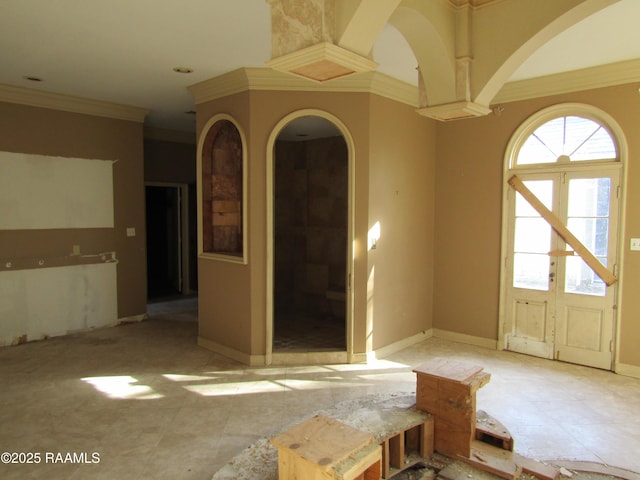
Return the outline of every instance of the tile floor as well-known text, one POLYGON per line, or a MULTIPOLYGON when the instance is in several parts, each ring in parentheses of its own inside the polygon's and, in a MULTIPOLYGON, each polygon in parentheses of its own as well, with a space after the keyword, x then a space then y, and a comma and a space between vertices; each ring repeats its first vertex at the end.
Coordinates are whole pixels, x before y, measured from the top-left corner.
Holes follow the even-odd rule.
POLYGON ((342 401, 374 393, 415 392, 415 378, 411 368, 434 356, 450 357, 481 364, 492 376, 491 382, 478 392, 478 406, 502 421, 516 438, 516 450, 533 458, 596 461, 640 472, 640 380, 573 365, 431 339, 368 365, 330 365, 291 367, 250 368, 196 346, 195 302, 187 301, 170 311, 160 304, 150 305, 150 321, 0 349, 0 451, 41 453, 41 463, 28 465, 0 464, 0 479, 209 479, 226 461, 262 436, 269 436, 289 424, 342 401), (99 463, 52 463, 46 454, 73 454, 90 462, 95 451, 99 456, 99 463))
POLYGON ((346 331, 345 320, 328 315, 315 317, 306 313, 276 312, 274 320, 273 352, 328 351, 346 351, 346 331))

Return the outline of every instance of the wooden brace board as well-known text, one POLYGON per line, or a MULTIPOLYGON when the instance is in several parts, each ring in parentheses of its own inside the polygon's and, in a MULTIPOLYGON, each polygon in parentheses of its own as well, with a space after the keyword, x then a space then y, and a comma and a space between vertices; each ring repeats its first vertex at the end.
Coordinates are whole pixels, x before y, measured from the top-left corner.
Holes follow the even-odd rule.
POLYGON ((524 184, 517 175, 513 175, 508 181, 509 185, 515 189, 549 224, 566 243, 573 248, 574 252, 580 256, 584 261, 604 282, 608 286, 613 285, 617 280, 616 276, 602 264, 568 229, 555 214, 548 209, 524 184))

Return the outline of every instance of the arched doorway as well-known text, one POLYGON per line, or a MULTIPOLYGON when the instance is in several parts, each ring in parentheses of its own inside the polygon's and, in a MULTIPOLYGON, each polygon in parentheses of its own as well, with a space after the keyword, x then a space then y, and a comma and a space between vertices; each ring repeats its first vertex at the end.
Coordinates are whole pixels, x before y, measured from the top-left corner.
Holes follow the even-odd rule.
POLYGON ((312 355, 321 361, 347 361, 347 352, 351 350, 350 319, 351 224, 350 215, 351 180, 349 143, 341 128, 324 112, 306 111, 295 114, 281 122, 272 135, 268 187, 269 218, 268 235, 271 242, 269 249, 268 295, 267 362, 271 364, 272 354, 287 358, 297 355, 312 355))
POLYGON ((505 178, 514 189, 506 188, 503 204, 503 271, 501 339, 508 350, 606 369, 613 367, 619 288, 616 277, 620 258, 619 240, 621 236, 620 198, 625 152, 623 137, 613 119, 594 107, 580 104, 566 104, 548 108, 531 117, 514 135, 508 147, 505 165, 505 178))

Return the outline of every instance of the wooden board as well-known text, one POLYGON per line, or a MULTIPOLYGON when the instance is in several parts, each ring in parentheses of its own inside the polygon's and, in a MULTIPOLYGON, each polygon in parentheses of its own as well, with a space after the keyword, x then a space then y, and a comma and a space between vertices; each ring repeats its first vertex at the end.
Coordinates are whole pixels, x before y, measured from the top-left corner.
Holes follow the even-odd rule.
POLYGON ((522 472, 522 467, 517 464, 514 460, 514 453, 476 441, 471 441, 470 452, 469 457, 459 455, 457 458, 478 468, 485 471, 496 475, 508 480, 516 480, 522 472))
POLYGON ((545 206, 524 184, 516 175, 514 175, 507 181, 543 218, 556 232, 584 261, 605 283, 608 286, 613 285, 617 280, 613 273, 604 266, 584 245, 578 238, 574 236, 558 217, 545 206))
MULTIPOLYGON (((332 469, 332 479, 341 480, 379 480, 381 475, 381 446, 372 444, 364 447, 339 463, 332 469)), ((291 478, 307 478, 299 475, 291 478)))
POLYGON ((270 440, 270 442, 280 450, 286 449, 298 456, 318 465, 327 470, 355 452, 374 442, 374 437, 370 434, 358 430, 331 418, 321 415, 317 415, 270 440))
POLYGON ((514 459, 517 464, 522 467, 523 472, 528 473, 542 480, 555 480, 559 475, 559 470, 554 467, 518 454, 514 454, 514 459))
POLYGON ((496 480, 496 475, 483 471, 467 463, 460 461, 455 461, 442 468, 438 473, 438 477, 447 480, 496 480))
POLYGON ((467 457, 471 454, 470 445, 474 435, 473 431, 469 428, 462 429, 443 420, 435 417, 435 430, 434 437, 435 451, 442 454, 454 457, 461 455, 467 457))
POLYGON ((401 469, 404 465, 405 451, 405 438, 404 431, 398 434, 389 438, 389 462, 391 468, 401 469))
POLYGON ((500 422, 493 417, 482 410, 478 410, 476 414, 476 429, 475 438, 480 441, 496 446, 499 446, 506 450, 513 451, 514 445, 514 440, 507 428, 500 422))
POLYGON ((462 383, 468 380, 475 375, 483 370, 483 367, 456 361, 444 358, 434 358, 416 367, 413 371, 419 375, 424 375, 454 382, 462 383))

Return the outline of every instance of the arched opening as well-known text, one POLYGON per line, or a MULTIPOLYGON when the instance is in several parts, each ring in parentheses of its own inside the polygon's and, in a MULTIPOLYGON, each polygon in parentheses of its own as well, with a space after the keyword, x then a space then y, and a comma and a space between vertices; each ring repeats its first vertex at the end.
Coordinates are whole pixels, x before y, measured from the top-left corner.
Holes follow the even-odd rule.
POLYGON ((296 117, 283 125, 273 143, 272 180, 271 184, 272 212, 271 232, 272 244, 271 272, 272 288, 267 294, 272 296, 272 345, 272 353, 346 352, 348 348, 348 328, 349 306, 348 293, 350 225, 349 218, 350 179, 349 166, 349 149, 341 130, 329 120, 321 116, 309 114, 296 117))
POLYGON ((503 201, 503 271, 501 339, 505 348, 518 352, 606 369, 613 368, 619 290, 617 267, 621 262, 619 240, 622 236, 620 208, 623 203, 620 194, 624 179, 623 164, 626 150, 620 130, 610 117, 593 107, 580 104, 566 104, 548 108, 531 117, 514 135, 508 147, 505 162, 505 179, 513 189, 507 187, 503 201))

